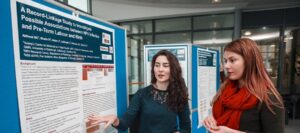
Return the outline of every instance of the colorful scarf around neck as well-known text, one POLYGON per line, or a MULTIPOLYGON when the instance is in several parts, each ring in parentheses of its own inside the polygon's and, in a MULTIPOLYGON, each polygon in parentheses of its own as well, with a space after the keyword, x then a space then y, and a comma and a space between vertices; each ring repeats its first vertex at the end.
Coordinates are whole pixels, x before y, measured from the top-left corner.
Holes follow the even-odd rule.
POLYGON ((257 106, 258 99, 253 95, 245 88, 244 87, 239 89, 237 87, 234 82, 228 82, 221 95, 214 103, 213 106, 213 115, 217 122, 217 125, 227 126, 227 127, 235 129, 239 129, 240 127, 240 120, 242 112, 249 109, 254 108, 256 104, 257 106))

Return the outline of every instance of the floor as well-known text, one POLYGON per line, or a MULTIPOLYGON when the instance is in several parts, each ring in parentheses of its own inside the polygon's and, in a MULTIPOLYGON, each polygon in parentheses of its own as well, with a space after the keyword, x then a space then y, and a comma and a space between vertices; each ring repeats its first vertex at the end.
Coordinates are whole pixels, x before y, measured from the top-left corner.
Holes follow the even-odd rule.
POLYGON ((292 120, 289 120, 288 124, 286 125, 285 126, 285 133, 300 133, 300 119, 296 119, 292 120))

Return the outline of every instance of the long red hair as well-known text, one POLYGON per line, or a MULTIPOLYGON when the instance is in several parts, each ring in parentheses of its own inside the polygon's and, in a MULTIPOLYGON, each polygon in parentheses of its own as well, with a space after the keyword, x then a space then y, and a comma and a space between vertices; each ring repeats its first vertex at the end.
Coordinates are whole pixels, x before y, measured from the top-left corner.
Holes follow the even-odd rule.
MULTIPOLYGON (((245 62, 245 66, 243 74, 241 78, 244 84, 244 87, 248 89, 250 93, 257 97, 260 102, 261 103, 265 103, 269 109, 270 111, 274 113, 272 107, 275 106, 279 108, 284 108, 283 101, 281 96, 275 87, 270 78, 263 63, 263 59, 261 54, 257 46, 256 42, 250 39, 246 38, 242 38, 237 40, 233 41, 225 46, 224 51, 228 51, 236 53, 242 56, 245 62), (275 98, 270 99, 270 95, 273 95, 275 98)), ((230 79, 225 79, 224 83, 221 86, 219 90, 213 99, 212 103, 214 103, 219 97, 227 84, 229 80, 230 79)))

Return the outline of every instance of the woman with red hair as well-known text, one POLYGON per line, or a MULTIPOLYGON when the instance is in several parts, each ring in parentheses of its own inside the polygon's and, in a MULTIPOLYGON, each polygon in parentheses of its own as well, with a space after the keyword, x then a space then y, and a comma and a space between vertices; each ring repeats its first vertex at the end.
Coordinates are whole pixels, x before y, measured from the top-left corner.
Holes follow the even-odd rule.
POLYGON ((245 132, 264 133, 284 133, 284 107, 282 99, 279 93, 273 84, 264 66, 262 56, 254 40, 243 38, 234 41, 226 45, 224 49, 224 68, 227 73, 227 77, 214 97, 212 101, 212 116, 207 117, 203 122, 204 126, 212 133, 241 133, 245 132))

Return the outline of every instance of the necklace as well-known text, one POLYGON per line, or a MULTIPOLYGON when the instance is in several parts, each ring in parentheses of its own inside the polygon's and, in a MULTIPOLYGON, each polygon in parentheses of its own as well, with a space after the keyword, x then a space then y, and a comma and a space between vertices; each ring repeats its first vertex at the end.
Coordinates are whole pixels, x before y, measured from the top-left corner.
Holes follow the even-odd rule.
POLYGON ((167 91, 163 91, 159 90, 153 86, 153 88, 151 92, 153 96, 153 100, 161 104, 163 104, 167 102, 168 92, 167 91))

